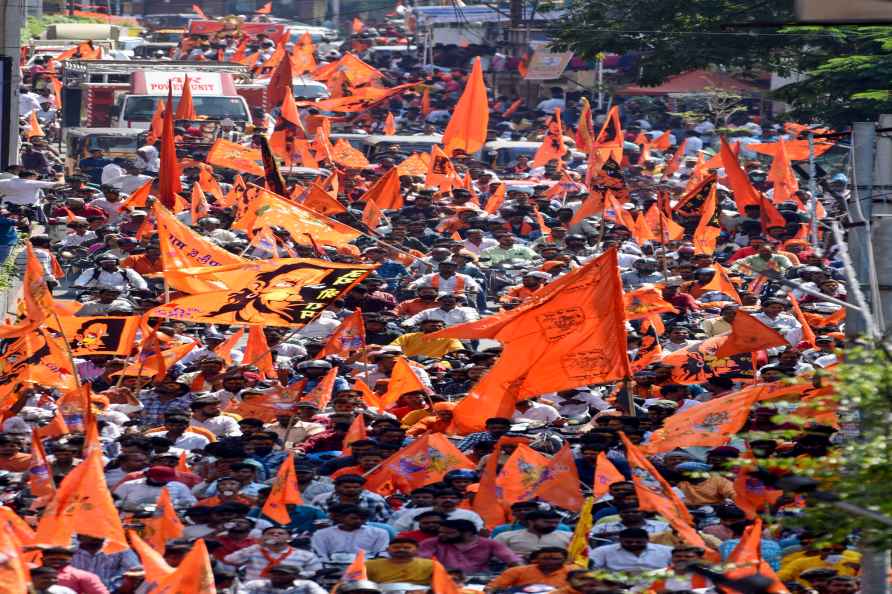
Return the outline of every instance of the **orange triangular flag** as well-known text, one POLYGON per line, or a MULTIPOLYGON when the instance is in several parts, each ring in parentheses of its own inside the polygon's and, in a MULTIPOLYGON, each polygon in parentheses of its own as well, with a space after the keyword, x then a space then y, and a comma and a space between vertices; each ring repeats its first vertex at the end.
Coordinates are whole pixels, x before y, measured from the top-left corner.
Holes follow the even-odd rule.
POLYGON ((399 171, 395 166, 377 180, 374 184, 364 195, 361 200, 366 202, 373 201, 380 210, 398 210, 402 208, 404 203, 400 190, 399 171))
POLYGON ((281 105, 281 115, 282 119, 292 124, 300 129, 304 128, 290 87, 286 87, 284 90, 284 94, 281 105))
POLYGON ((441 191, 450 191, 455 187, 461 186, 460 179, 451 160, 438 145, 434 145, 431 150, 430 158, 425 183, 429 186, 435 186, 441 191))
POLYGON ((161 554, 141 538, 137 533, 132 530, 128 530, 128 535, 132 548, 139 557, 145 573, 145 580, 144 585, 149 587, 146 591, 152 592, 156 592, 155 587, 164 579, 174 572, 174 568, 169 565, 161 554))
POLYGON ((769 594, 785 594, 789 592, 769 564, 763 559, 761 551, 762 525, 762 519, 757 517, 752 525, 746 528, 742 537, 729 556, 726 562, 733 568, 723 574, 726 578, 736 579, 757 575, 770 579, 771 583, 760 591, 769 594))
POLYGON ((395 483, 401 492, 408 494, 414 489, 441 481, 445 473, 454 469, 471 469, 475 464, 463 454, 441 433, 426 434, 390 456, 375 469, 366 474, 366 488, 380 494, 389 493, 383 488, 390 483, 395 483), (448 467, 437 461, 449 460, 448 467))
POLYGON ((144 528, 143 533, 144 540, 158 552, 163 553, 167 541, 179 538, 183 533, 184 527, 173 506, 167 487, 163 487, 156 503, 157 510, 156 515, 143 519, 144 528))
POLYGON ((180 453, 177 464, 175 468, 176 471, 182 473, 187 473, 191 472, 191 470, 187 463, 187 453, 184 451, 180 453))
POLYGON ((792 169, 786 148, 786 144, 783 138, 779 138, 777 150, 772 161, 771 167, 766 178, 769 181, 773 182, 773 189, 772 200, 776 205, 791 199, 795 199, 793 195, 799 188, 797 179, 792 169))
POLYGON ((490 214, 494 214, 498 212, 504 202, 506 195, 506 186, 503 181, 492 194, 487 201, 485 206, 484 211, 490 214))
POLYGON ((38 111, 34 110, 30 113, 28 130, 26 135, 29 139, 33 137, 41 137, 46 136, 40 124, 39 120, 37 116, 37 112, 38 111))
POLYGON ((380 226, 383 214, 373 200, 367 201, 362 213, 361 222, 371 231, 375 231, 380 226))
POLYGON ((323 347, 315 357, 321 359, 331 355, 338 355, 346 358, 356 351, 365 346, 365 328, 361 310, 357 308, 351 315, 344 319, 328 339, 323 347))
POLYGON ((181 97, 176 110, 174 118, 177 120, 196 120, 197 118, 193 102, 191 88, 191 83, 188 74, 184 75, 183 87, 181 97))
POLYGON ((366 567, 366 554, 363 549, 359 549, 355 556, 353 561, 346 568, 341 578, 341 582, 350 582, 362 580, 368 580, 368 577, 366 567))
POLYGON ((357 390, 362 393, 362 399, 364 404, 368 407, 377 409, 382 412, 384 411, 384 407, 382 405, 380 397, 375 393, 371 389, 362 379, 356 379, 352 387, 353 390, 357 390))
POLYGON ((268 378, 273 378, 277 377, 277 372, 273 360, 272 354, 267 342, 263 327, 259 325, 253 324, 249 326, 247 342, 244 351, 242 364, 256 366, 260 372, 268 378))
POLYGON ((0 553, 4 562, 0 566, 0 591, 11 594, 23 594, 33 591, 28 585, 30 581, 28 567, 21 543, 9 521, 0 521, 0 553))
POLYGON ((45 510, 37 529, 37 542, 58 546, 69 546, 72 536, 77 533, 105 539, 104 551, 111 553, 126 550, 128 546, 120 520, 104 477, 103 465, 99 449, 95 449, 64 478, 45 510))
POLYGON ((517 438, 502 436, 497 442, 480 476, 478 490, 471 507, 483 520, 487 528, 491 529, 505 522, 507 517, 506 506, 501 503, 498 485, 498 463, 502 453, 502 449, 505 444, 520 444, 525 442, 517 438))
POLYGON ((544 218, 539 209, 537 205, 533 205, 533 208, 539 231, 542 237, 548 237, 551 233, 551 229, 545 224, 544 218))
POLYGON ((232 364, 232 351, 240 341, 244 334, 244 328, 240 328, 230 336, 214 350, 215 354, 223 358, 227 366, 232 364))
POLYGON ((158 176, 159 199, 164 206, 170 209, 175 208, 177 195, 183 192, 180 178, 181 174, 176 153, 176 148, 174 134, 174 127, 172 86, 169 85, 167 101, 164 112, 161 142, 159 178, 158 176))
POLYGON ((718 220, 719 213, 717 199, 717 184, 713 184, 710 192, 702 206, 700 221, 693 234, 693 243, 697 254, 706 254, 710 255, 714 253, 717 239, 721 232, 720 224, 718 220))
POLYGON ((28 472, 28 482, 31 493, 36 497, 47 497, 52 495, 55 491, 55 485, 53 479, 51 466, 47 458, 41 439, 34 431, 31 438, 31 462, 28 472))
POLYGON ((701 295, 709 291, 717 291, 731 298, 738 304, 742 303, 740 296, 727 274, 724 268, 716 262, 712 267, 715 273, 710 281, 698 289, 701 295))
POLYGON ((597 191, 592 191, 587 198, 583 200, 570 222, 569 226, 574 226, 580 223, 586 218, 594 215, 601 214, 604 210, 604 195, 597 191))
POLYGON ((280 467, 265 503, 261 511, 262 514, 274 520, 280 524, 288 525, 291 521, 287 505, 301 505, 303 501, 298 486, 294 463, 293 453, 289 452, 287 457, 280 467))
POLYGON ((319 410, 323 410, 327 406, 331 399, 335 380, 338 373, 338 367, 333 367, 319 382, 313 390, 301 398, 302 401, 306 401, 313 402, 319 410))
POLYGON ((751 352, 774 347, 788 346, 788 342, 778 331, 766 325, 750 314, 740 309, 735 312, 734 319, 731 323, 731 332, 713 355, 717 359, 727 358, 739 353, 751 352))
POLYGON ((388 111, 383 128, 383 133, 386 135, 396 135, 396 126, 393 114, 388 111))
POLYGON ((462 590, 458 587, 444 566, 435 559, 432 559, 433 567, 433 571, 431 585, 431 590, 437 594, 461 594, 462 590))
POLYGON ((737 469, 737 475, 734 482, 735 492, 734 501, 738 508, 745 512, 748 518, 755 519, 759 513, 765 512, 767 507, 774 504, 783 494, 782 490, 769 489, 759 478, 751 476, 752 469, 747 466, 742 466, 737 469))
POLYGON ((158 99, 151 121, 149 128, 149 132, 146 143, 152 144, 161 138, 163 132, 164 120, 164 102, 158 99))
POLYGON ((716 447, 726 444, 746 423, 752 406, 760 395, 758 391, 743 391, 715 399, 673 415, 664 421, 663 426, 655 431, 648 442, 640 447, 641 451, 650 455, 691 447, 716 447))
POLYGON ((203 539, 198 539, 173 573, 162 580, 157 589, 150 590, 154 594, 216 594, 215 583, 207 548, 203 539))
POLYGON ((207 216, 210 210, 210 207, 200 184, 194 183, 191 190, 190 215, 192 223, 195 224, 201 219, 207 216))
POLYGON ((417 391, 428 392, 427 388, 413 371, 411 365, 405 357, 398 356, 392 368, 390 377, 388 381, 387 390, 381 397, 382 404, 386 408, 395 403, 404 394, 417 391))
POLYGON ((350 455, 352 451, 349 445, 356 441, 366 439, 368 438, 366 427, 365 418, 363 413, 357 414, 344 437, 342 448, 342 455, 350 455))
POLYGON ((271 14, 272 10, 272 2, 268 2, 256 10, 255 11, 256 14, 271 14))
POLYGON ((739 212, 744 212, 744 208, 749 205, 759 204, 760 194, 753 186, 749 178, 740 166, 738 156, 732 151, 725 138, 722 136, 720 152, 723 167, 736 204, 739 212))
POLYGON ((532 167, 542 167, 554 160, 561 162, 561 159, 568 149, 564 143, 560 109, 556 108, 554 114, 550 119, 547 125, 547 131, 542 143, 537 150, 534 156, 532 163, 532 167))
POLYGON ((600 452, 597 457, 592 489, 595 500, 599 499, 608 493, 610 485, 616 482, 625 481, 624 475, 616 469, 612 462, 607 458, 606 452, 600 452))
POLYGON ((430 87, 426 86, 425 87, 422 94, 420 110, 422 115, 425 117, 431 113, 432 109, 430 97, 430 87))
POLYGON ((342 204, 331 194, 325 190, 315 181, 310 187, 305 197, 301 203, 303 206, 321 214, 329 216, 336 214, 347 212, 346 207, 342 204))
POLYGON ((458 148, 468 154, 472 154, 480 150, 486 141, 488 123, 489 119, 489 110, 486 87, 484 82, 482 69, 479 56, 474 60, 471 72, 461 97, 455 106, 450 120, 442 137, 445 153, 451 157, 458 148))
POLYGON ((534 468, 540 472, 545 469, 549 462, 548 458, 530 447, 525 443, 520 443, 502 466, 496 480, 500 503, 510 505, 518 501, 532 499, 533 493, 537 486, 537 481, 529 481, 529 469, 534 468))
POLYGON ((561 449, 551 460, 538 478, 538 485, 533 492, 532 497, 541 500, 547 501, 561 508, 578 512, 582 507, 584 499, 580 486, 579 476, 573 455, 568 443, 565 443, 561 449))
POLYGON ((814 347, 815 345, 816 335, 803 314, 798 300, 792 292, 788 294, 791 302, 793 314, 800 323, 802 327, 802 340, 814 347))

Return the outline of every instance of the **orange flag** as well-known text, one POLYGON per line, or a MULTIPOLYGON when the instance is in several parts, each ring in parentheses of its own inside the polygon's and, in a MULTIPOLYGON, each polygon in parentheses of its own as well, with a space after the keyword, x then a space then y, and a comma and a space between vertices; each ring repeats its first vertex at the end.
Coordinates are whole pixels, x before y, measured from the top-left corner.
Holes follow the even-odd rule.
POLYGON ((798 300, 792 292, 788 294, 791 303, 793 314, 800 323, 802 327, 803 341, 808 342, 813 348, 815 345, 816 335, 809 324, 802 311, 798 300))
POLYGON ((153 144, 162 137, 164 126, 164 102, 158 99, 151 121, 149 128, 149 132, 146 143, 153 144))
POLYGON ((356 441, 366 439, 368 438, 366 427, 365 418, 363 413, 357 414, 344 437, 342 448, 342 455, 350 455, 352 452, 350 445, 356 441))
POLYGON ((287 457, 278 470, 269 495, 261 511, 262 514, 283 525, 288 525, 291 521, 287 505, 302 505, 303 501, 298 486, 294 463, 293 453, 289 452, 287 457))
POLYGON ((577 225, 588 217, 603 213, 605 201, 603 195, 597 191, 592 191, 581 203, 570 222, 570 227, 577 225))
POLYGON ((697 254, 714 254, 717 239, 721 232, 720 224, 718 218, 719 212, 717 200, 717 184, 713 184, 710 192, 702 206, 700 221, 693 234, 693 243, 697 254))
POLYGON ((624 475, 616 469, 612 462, 607 458, 606 452, 599 452, 596 462, 596 466, 593 483, 593 495, 596 500, 608 493, 610 485, 616 482, 620 482, 625 480, 624 475))
POLYGON ((230 336, 215 349, 214 353, 224 359, 224 361, 227 365, 232 365, 232 351, 240 341, 244 334, 244 328, 240 328, 230 336))
POLYGON ((198 539, 173 573, 163 579, 156 589, 150 590, 154 594, 217 594, 207 548, 203 539, 198 539))
POLYGON ((272 2, 267 2, 259 8, 255 10, 256 15, 257 14, 271 14, 272 10, 272 2))
POLYGON ((326 373, 326 374, 310 392, 301 398, 302 401, 306 401, 313 402, 319 410, 323 410, 331 400, 335 380, 338 373, 338 368, 334 367, 326 373))
POLYGON ((36 428, 33 433, 39 440, 52 439, 70 433, 66 423, 59 407, 57 407, 52 420, 46 425, 36 428))
POLYGON ((726 358, 739 353, 750 352, 775 347, 788 346, 788 342, 779 332, 769 327, 748 313, 738 309, 731 324, 731 332, 726 336, 724 341, 715 352, 714 357, 718 359, 726 358))
POLYGON ((10 594, 23 594, 33 591, 29 586, 29 572, 22 545, 9 521, 0 521, 0 554, 4 560, 0 567, 0 591, 10 594))
POLYGON ((364 549, 359 549, 353 560, 345 570, 341 578, 341 582, 349 582, 363 580, 368 580, 368 577, 366 567, 366 555, 364 549))
POLYGON ((772 200, 776 205, 793 198, 793 193, 797 191, 799 187, 797 179, 792 169, 789 157, 788 156, 784 139, 780 138, 778 141, 778 148, 773 160, 766 179, 773 182, 773 189, 772 200))
POLYGON ((163 487, 156 503, 157 509, 156 515, 143 519, 144 526, 143 539, 157 551, 163 554, 166 543, 170 540, 176 539, 182 536, 184 527, 173 506, 168 489, 163 487))
POLYGON ((645 286, 637 289, 623 293, 624 308, 626 319, 631 320, 639 319, 649 317, 659 313, 677 312, 677 309, 670 303, 664 300, 660 289, 652 286, 645 286))
POLYGON ((547 464, 538 479, 538 484, 531 495, 535 498, 547 501, 561 508, 577 512, 581 510, 584 500, 580 485, 578 473, 573 455, 568 443, 565 443, 561 449, 547 464))
POLYGON ((734 568, 725 572, 725 577, 733 579, 739 579, 750 576, 758 575, 770 579, 773 583, 760 591, 773 594, 783 594, 789 591, 779 579, 771 567, 762 557, 761 551, 762 525, 762 518, 756 518, 753 524, 745 529, 742 537, 729 556, 726 562, 734 568))
POLYGON ((501 489, 497 483, 499 477, 498 466, 502 456, 502 450, 505 445, 513 444, 518 446, 529 443, 525 438, 520 437, 502 436, 497 442, 480 475, 478 491, 473 501, 472 508, 484 521, 486 527, 490 529, 504 523, 508 517, 508 506, 502 503, 501 496, 501 489))
POLYGON ((33 110, 30 114, 28 128, 26 135, 28 139, 35 137, 41 137, 46 136, 40 124, 39 120, 37 116, 37 111, 33 110))
POLYGON ((261 150, 243 146, 237 143, 222 139, 218 139, 214 143, 208 153, 206 160, 209 164, 259 176, 263 176, 265 172, 262 163, 261 150))
POLYGON ((37 542, 59 546, 69 546, 72 536, 77 533, 105 539, 104 551, 111 553, 126 550, 128 546, 118 514, 105 481, 100 449, 95 449, 87 455, 86 459, 75 467, 63 480, 48 504, 40 520, 37 531, 37 542))
POLYGON ((355 34, 361 33, 365 28, 363 21, 358 17, 354 17, 351 27, 352 32, 355 34))
POLYGON ((726 444, 746 423, 752 406, 759 396, 758 392, 742 391, 730 395, 721 397, 672 415, 664 422, 663 426, 655 431, 648 442, 639 447, 642 452, 651 455, 676 449, 696 446, 701 447, 714 447, 726 444))
POLYGON ((490 214, 494 214, 498 212, 504 202, 506 195, 506 187, 503 181, 501 182, 496 189, 488 199, 484 208, 484 211, 490 214))
POLYGON ((417 488, 439 482, 448 470, 461 469, 474 469, 474 463, 463 454, 443 434, 425 434, 383 461, 378 467, 367 474, 366 489, 376 492, 383 486, 391 482, 406 494, 417 488))
POLYGON ((392 168, 374 183, 364 195, 361 200, 366 202, 373 201, 379 209, 386 210, 398 210, 403 207, 404 201, 400 191, 399 170, 395 167, 392 168))
POLYGON ((474 59, 471 72, 462 95, 455 106, 450 120, 443 135, 442 140, 446 154, 452 156, 456 149, 461 149, 468 154, 472 154, 480 150, 486 141, 489 113, 487 93, 479 57, 474 59))
POLYGON ((760 203, 760 193, 753 187, 749 178, 740 166, 738 158, 731 149, 724 137, 721 137, 721 144, 720 153, 724 170, 738 210, 741 214, 746 206, 760 203))
POLYGON ((169 85, 167 101, 164 113, 161 141, 159 176, 158 175, 159 198, 162 204, 168 208, 174 208, 178 194, 182 193, 182 187, 180 178, 181 174, 176 153, 176 148, 174 136, 174 127, 172 86, 169 85))
MULTIPOLYGON (((788 159, 797 161, 808 160, 809 156, 809 152, 808 139, 802 140, 784 140, 784 149, 787 154, 788 159)), ((780 149, 778 141, 771 143, 752 143, 747 145, 747 149, 758 153, 776 157, 780 149)), ((835 143, 826 139, 815 139, 814 146, 814 154, 816 158, 820 156, 833 147, 835 143)), ((825 133, 830 130, 825 129, 815 129, 814 133, 825 133)))
POLYGON ((425 117, 431 113, 432 109, 430 97, 430 87, 425 86, 422 94, 420 110, 422 115, 425 117))
POLYGON ((399 356, 395 360, 388 383, 387 391, 381 397, 381 401, 385 408, 386 408, 397 402, 401 395, 408 393, 420 391, 425 393, 429 392, 428 388, 424 385, 412 369, 411 365, 405 357, 399 356))
POLYGON ((687 139, 684 139, 667 164, 663 172, 663 177, 668 178, 671 176, 680 168, 682 160, 685 154, 686 150, 687 139))
MULTIPOLYGON (((583 106, 580 111, 580 115, 577 124, 575 135, 577 149, 588 154, 591 152, 595 139, 591 106, 587 98, 583 97, 581 100, 583 106)), ((506 112, 502 117, 508 117, 506 112)))
POLYGON ((388 111, 383 128, 383 133, 386 135, 396 135, 396 126, 393 114, 388 111))
POLYGON ((643 215, 651 230, 660 235, 660 243, 666 243, 669 241, 677 241, 683 238, 685 231, 683 227, 668 217, 658 208, 655 202, 643 215))
POLYGON ((537 150, 534 156, 532 163, 532 167, 542 167, 554 159, 560 163, 563 156, 568 150, 564 142, 560 108, 556 108, 547 125, 547 131, 542 143, 537 150))
POLYGON ((169 565, 164 559, 162 554, 156 550, 146 542, 133 530, 128 530, 128 535, 132 549, 136 552, 139 557, 145 573, 145 580, 144 584, 148 587, 147 591, 154 592, 160 582, 174 572, 174 568, 169 565))
POLYGON ((316 356, 317 359, 321 359, 331 355, 338 355, 345 357, 365 346, 365 328, 361 310, 357 308, 351 315, 344 319, 331 335, 323 347, 316 356))
POLYGON ((193 120, 197 119, 192 97, 190 78, 187 73, 184 77, 182 93, 174 117, 175 120, 193 120))
POLYGON ((200 184, 194 183, 191 191, 190 214, 190 219, 194 225, 202 218, 206 217, 209 213, 210 207, 200 184))
POLYGON ((551 234, 551 230, 546 224, 543 216, 536 205, 534 205, 533 208, 535 216, 540 233, 542 237, 547 237, 551 234))
POLYGON ((450 191, 455 187, 461 187, 461 180, 451 160, 438 145, 434 145, 431 150, 430 158, 425 183, 429 186, 434 186, 438 188, 442 191, 450 191))
POLYGON ((431 585, 431 591, 437 594, 461 594, 462 590, 456 584, 444 566, 435 559, 432 559, 433 567, 433 571, 431 585))
POLYGON ((772 505, 783 495, 783 491, 770 489, 758 478, 751 476, 751 468, 744 466, 737 468, 737 475, 734 482, 735 497, 733 502, 751 519, 755 519, 761 513, 765 511, 768 506, 772 505))
POLYGON ((604 383, 631 375, 626 346, 625 313, 615 250, 611 250, 540 289, 531 299, 515 309, 486 317, 476 322, 456 325, 435 333, 430 337, 473 338, 490 338, 503 343, 504 351, 489 372, 475 385, 454 410, 457 433, 483 430, 486 418, 511 415, 518 399, 586 384, 604 383))
POLYGON ((362 213, 361 220, 364 225, 371 231, 375 231, 380 226, 383 215, 380 209, 373 200, 367 201, 362 213))
POLYGON ((626 449, 627 457, 634 474, 633 481, 640 508, 649 511, 655 511, 668 521, 676 533, 686 542, 691 545, 707 549, 703 539, 693 527, 692 517, 684 504, 673 491, 671 487, 653 466, 624 434, 620 433, 621 438, 626 449), (650 477, 644 481, 638 472, 650 477))
POLYGON ((540 483, 542 474, 550 462, 548 458, 530 447, 525 443, 520 443, 501 468, 496 480, 498 498, 500 503, 510 505, 518 501, 531 499, 535 490, 540 483))
POLYGON ((55 491, 55 486, 52 475, 52 470, 48 460, 40 437, 34 431, 31 438, 31 462, 28 471, 28 477, 29 489, 34 496, 39 498, 52 495, 55 491))
POLYGON ((272 354, 268 345, 264 331, 262 326, 254 324, 249 326, 248 337, 243 356, 243 364, 256 366, 260 372, 268 378, 273 378, 277 377, 277 372, 273 360, 272 354))
MULTIPOLYGON (((367 84, 375 80, 384 78, 383 73, 365 62, 352 53, 347 52, 339 60, 320 67, 315 71, 313 77, 320 81, 327 81, 338 75, 344 76, 348 84, 354 87, 367 84)), ((397 87, 385 88, 377 88, 365 87, 358 89, 354 89, 354 97, 362 101, 367 109, 373 104, 390 96, 394 93, 402 92, 411 87, 416 87, 417 83, 408 83, 397 87)), ((333 103, 325 102, 315 103, 321 111, 345 111, 342 109, 330 109, 333 103)), ((366 109, 350 109, 346 111, 362 111, 366 109)))
POLYGON ((711 291, 719 292, 731 298, 738 304, 742 302, 734 284, 732 283, 725 270, 720 264, 714 263, 712 267, 715 273, 711 280, 700 288, 701 294, 711 291))
POLYGON ((187 455, 185 451, 180 453, 175 470, 178 472, 186 473, 191 472, 191 470, 187 463, 187 455))
POLYGON ((38 324, 53 315, 53 297, 46 284, 43 268, 36 256, 29 241, 25 245, 27 259, 23 279, 22 300, 24 304, 24 312, 29 323, 38 324))
POLYGON ((785 219, 773 203, 764 196, 760 194, 758 203, 760 207, 760 221, 764 232, 773 227, 779 227, 784 228, 787 224, 785 219))
POLYGON ((353 390, 357 390, 362 393, 362 399, 364 404, 368 407, 375 408, 383 412, 385 409, 381 402, 380 396, 375 393, 362 379, 356 379, 352 387, 353 390))
POLYGON ((325 190, 315 182, 310 187, 306 196, 301 203, 303 206, 321 214, 329 216, 336 214, 347 212, 346 207, 342 204, 331 194, 325 190))
POLYGON ((622 162, 623 147, 624 137, 621 124, 619 110, 619 106, 613 106, 608 112, 606 119, 595 140, 594 147, 598 157, 598 161, 605 164, 608 160, 612 160, 617 164, 622 162))

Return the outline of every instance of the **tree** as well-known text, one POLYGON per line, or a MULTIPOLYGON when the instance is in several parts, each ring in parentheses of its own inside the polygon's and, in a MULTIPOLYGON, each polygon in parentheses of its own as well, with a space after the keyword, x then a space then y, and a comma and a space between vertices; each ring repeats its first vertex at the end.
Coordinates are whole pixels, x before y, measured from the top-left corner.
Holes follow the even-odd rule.
POLYGON ((726 26, 750 22, 792 22, 793 14, 793 0, 768 0, 753 2, 734 0, 638 0, 634 2, 618 2, 614 0, 569 0, 567 14, 552 30, 555 47, 563 51, 572 51, 586 59, 594 59, 598 52, 635 53, 642 55, 639 82, 646 85, 658 85, 670 76, 687 71, 715 66, 744 71, 763 69, 786 70, 789 59, 801 46, 796 36, 777 34, 778 28, 730 29, 726 26))

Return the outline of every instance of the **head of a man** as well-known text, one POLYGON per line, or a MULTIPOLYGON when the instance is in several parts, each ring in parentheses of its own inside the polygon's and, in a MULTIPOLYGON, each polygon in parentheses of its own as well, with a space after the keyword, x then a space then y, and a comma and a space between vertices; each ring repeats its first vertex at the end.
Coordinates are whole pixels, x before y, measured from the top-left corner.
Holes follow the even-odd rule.
POLYGON ((639 555, 646 549, 649 542, 649 536, 646 530, 639 528, 627 528, 619 532, 619 543, 622 548, 634 554, 639 555))

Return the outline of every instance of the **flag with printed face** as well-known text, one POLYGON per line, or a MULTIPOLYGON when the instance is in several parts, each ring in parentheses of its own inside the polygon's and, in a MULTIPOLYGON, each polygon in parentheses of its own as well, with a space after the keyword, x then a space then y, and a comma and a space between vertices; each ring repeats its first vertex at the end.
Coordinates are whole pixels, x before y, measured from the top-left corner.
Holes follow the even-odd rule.
POLYGON ((443 434, 426 434, 392 455, 366 476, 367 482, 365 488, 372 491, 376 491, 388 482, 392 482, 406 494, 415 489, 441 481, 447 471, 459 469, 472 469, 476 466, 463 454, 443 434))
POLYGON ((112 316, 82 317, 70 316, 59 316, 48 320, 47 326, 53 331, 59 331, 67 341, 73 355, 78 356, 101 355, 113 355, 128 356, 132 351, 139 324, 139 316, 116 317, 112 316))
POLYGON ((561 508, 579 512, 583 504, 583 499, 577 468, 569 444, 565 443, 561 449, 547 464, 539 477, 539 481, 533 492, 533 497, 549 502, 561 508))
POLYGON ((330 336, 324 346, 316 356, 318 360, 334 354, 342 356, 347 356, 365 346, 365 327, 361 310, 357 308, 351 315, 342 320, 342 322, 330 336))

